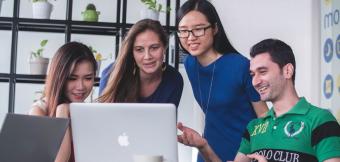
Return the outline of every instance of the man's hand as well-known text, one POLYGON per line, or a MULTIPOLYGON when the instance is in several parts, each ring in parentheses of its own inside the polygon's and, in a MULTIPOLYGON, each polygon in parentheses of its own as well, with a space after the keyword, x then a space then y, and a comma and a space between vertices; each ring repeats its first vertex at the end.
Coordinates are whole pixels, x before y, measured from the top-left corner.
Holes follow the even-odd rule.
POLYGON ((246 156, 249 157, 249 158, 257 160, 259 162, 267 162, 267 159, 263 156, 258 154, 252 153, 254 154, 250 154, 246 156))

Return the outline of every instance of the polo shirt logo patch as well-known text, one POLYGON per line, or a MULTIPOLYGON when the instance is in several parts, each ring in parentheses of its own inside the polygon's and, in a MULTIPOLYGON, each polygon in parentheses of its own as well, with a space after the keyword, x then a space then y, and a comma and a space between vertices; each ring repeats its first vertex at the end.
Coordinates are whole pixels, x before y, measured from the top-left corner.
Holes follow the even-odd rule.
POLYGON ((252 133, 251 136, 255 136, 256 135, 265 133, 269 124, 268 120, 267 122, 261 124, 255 125, 255 128, 252 133))
POLYGON ((288 122, 287 122, 284 128, 284 130, 285 134, 289 137, 293 137, 301 133, 304 128, 305 123, 301 121, 302 122, 294 122, 290 121, 288 122))
MULTIPOLYGON (((306 153, 302 152, 298 152, 289 150, 277 149, 267 149, 263 148, 265 149, 261 149, 251 152, 253 153, 264 156, 267 160, 269 162, 318 162, 317 158, 313 155, 306 153)), ((257 162, 256 160, 252 159, 252 162, 257 162)))

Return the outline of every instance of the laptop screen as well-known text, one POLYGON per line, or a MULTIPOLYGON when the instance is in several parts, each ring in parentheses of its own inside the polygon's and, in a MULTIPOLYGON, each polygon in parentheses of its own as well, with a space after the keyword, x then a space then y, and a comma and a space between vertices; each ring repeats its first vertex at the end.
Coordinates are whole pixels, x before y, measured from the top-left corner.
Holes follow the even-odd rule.
POLYGON ((54 162, 56 156, 69 123, 69 119, 55 118, 25 115, 13 114, 7 114, 0 133, 0 161, 9 162, 17 162, 21 161, 30 162, 54 162))
POLYGON ((117 103, 72 103, 70 107, 71 109, 71 122, 76 161, 87 162, 97 161, 106 162, 118 161, 133 162, 133 155, 161 155, 166 162, 178 162, 177 147, 176 109, 173 104, 117 103))

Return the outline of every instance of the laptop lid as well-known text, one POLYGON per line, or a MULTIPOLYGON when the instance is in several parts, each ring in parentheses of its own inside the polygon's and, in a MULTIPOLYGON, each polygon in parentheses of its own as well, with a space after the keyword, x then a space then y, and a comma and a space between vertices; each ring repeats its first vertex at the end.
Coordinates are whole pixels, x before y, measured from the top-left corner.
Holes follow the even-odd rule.
POLYGON ((69 119, 55 118, 36 116, 13 114, 8 113, 4 121, 0 134, 0 162, 19 162, 23 161, 28 162, 54 162, 56 156, 69 123, 69 119))
POLYGON ((133 155, 162 155, 165 162, 178 162, 176 116, 176 107, 172 104, 158 104, 124 103, 72 103, 70 106, 71 121, 74 147, 76 161, 87 162, 99 161, 104 162, 133 162, 133 155))

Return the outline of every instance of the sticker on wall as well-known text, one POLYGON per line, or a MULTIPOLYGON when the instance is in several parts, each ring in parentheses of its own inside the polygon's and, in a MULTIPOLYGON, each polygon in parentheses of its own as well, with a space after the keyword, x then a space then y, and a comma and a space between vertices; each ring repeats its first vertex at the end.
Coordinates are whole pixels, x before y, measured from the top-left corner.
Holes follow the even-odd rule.
POLYGON ((332 76, 328 74, 325 78, 323 85, 323 90, 325 98, 327 99, 331 98, 333 91, 333 80, 332 76))
POLYGON ((336 48, 335 47, 336 50, 336 54, 338 59, 340 59, 340 34, 339 34, 336 41, 336 46, 335 44, 336 48))
POLYGON ((324 50, 323 48, 324 54, 324 58, 327 63, 331 61, 333 54, 333 42, 331 38, 330 38, 326 39, 326 40, 324 44, 324 50))

